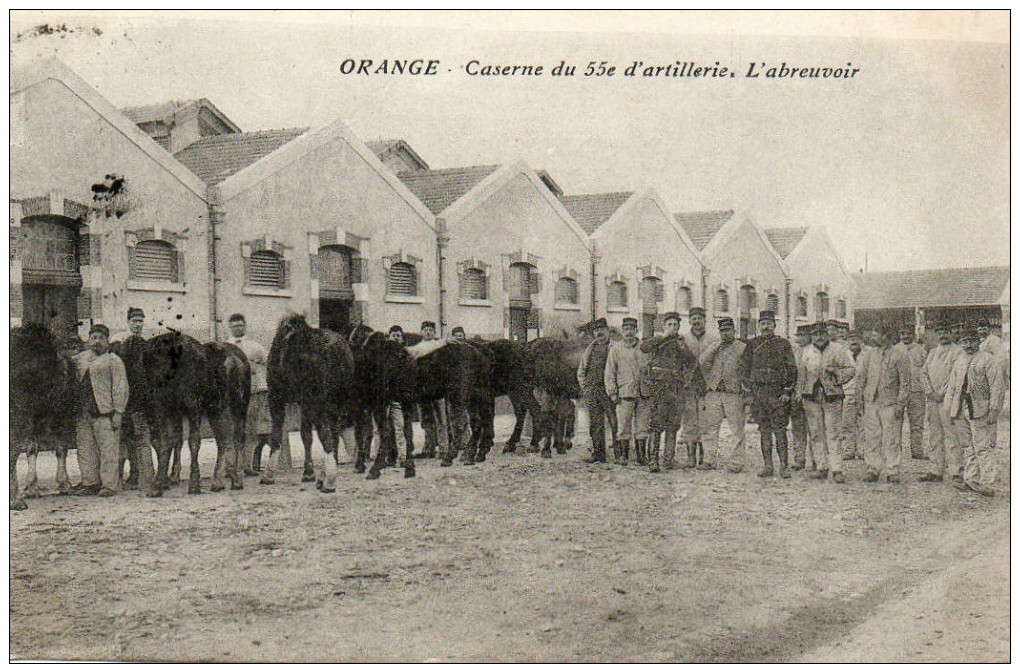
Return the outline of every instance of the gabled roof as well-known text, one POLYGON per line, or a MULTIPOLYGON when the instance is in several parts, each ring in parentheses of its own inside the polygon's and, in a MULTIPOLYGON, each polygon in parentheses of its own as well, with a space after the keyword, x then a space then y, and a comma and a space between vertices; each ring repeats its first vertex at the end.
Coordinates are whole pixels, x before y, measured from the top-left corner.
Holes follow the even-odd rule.
POLYGON ((232 132, 240 132, 240 128, 228 118, 213 104, 208 99, 202 98, 201 99, 185 100, 181 101, 177 100, 139 106, 120 108, 121 112, 137 125, 160 121, 165 122, 178 113, 192 107, 198 107, 207 109, 218 119, 222 121, 232 132))
POLYGON ((401 181, 433 214, 439 214, 462 197, 479 183, 498 169, 497 165, 428 170, 396 175, 401 181))
POLYGON ((634 192, 611 192, 613 193, 588 194, 561 196, 559 200, 588 235, 592 234, 619 209, 624 202, 632 196, 634 192))
POLYGON ((175 154, 174 157, 210 186, 218 183, 278 149, 307 131, 307 128, 295 128, 238 133, 204 137, 175 154))
POLYGON ((727 210, 723 211, 713 211, 682 213, 675 213, 675 218, 683 227, 692 241, 699 250, 704 250, 716 235, 734 216, 734 210, 727 210))
POLYGON ((1007 265, 994 267, 957 268, 888 272, 874 272, 855 275, 857 294, 854 304, 855 308, 881 309, 886 308, 985 305, 999 304, 1010 280, 1010 269, 1007 265))
POLYGON ((375 155, 381 159, 386 154, 391 151, 397 150, 401 150, 405 152, 417 163, 421 170, 427 170, 429 166, 410 146, 404 139, 385 139, 383 140, 369 141, 365 144, 375 155))
POLYGON ((810 227, 803 227, 779 228, 767 228, 763 229, 766 236, 776 251, 783 259, 787 259, 808 232, 810 227))

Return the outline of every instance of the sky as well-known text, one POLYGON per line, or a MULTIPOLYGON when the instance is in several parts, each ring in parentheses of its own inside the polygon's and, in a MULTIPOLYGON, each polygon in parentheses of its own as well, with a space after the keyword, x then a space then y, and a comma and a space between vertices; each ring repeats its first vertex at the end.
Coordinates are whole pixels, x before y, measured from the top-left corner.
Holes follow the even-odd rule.
POLYGON ((102 14, 13 15, 11 27, 11 65, 55 55, 117 107, 206 97, 244 130, 322 125, 342 117, 362 139, 403 138, 434 168, 523 161, 549 172, 567 194, 655 189, 675 212, 733 208, 765 226, 823 226, 850 269, 888 270, 1009 264, 1009 73, 1008 16, 916 14, 830 16, 814 38, 802 15, 692 13, 604 15, 400 14, 215 14, 192 20, 185 15, 136 13, 127 17, 102 14), (340 66, 347 59, 439 59, 436 76, 343 75, 340 66), (735 77, 700 78, 626 77, 622 72, 634 61, 657 65, 689 62, 730 67, 735 77), (787 67, 844 67, 849 61, 860 70, 852 79, 774 79, 744 76, 753 61, 758 71, 785 63, 787 67), (471 60, 498 65, 544 65, 542 77, 469 77, 464 66, 471 60), (618 67, 613 77, 581 76, 590 60, 618 67), (574 77, 550 77, 551 68, 562 61, 578 67, 574 77), (61 29, 42 36, 29 29, 43 22, 61 29))

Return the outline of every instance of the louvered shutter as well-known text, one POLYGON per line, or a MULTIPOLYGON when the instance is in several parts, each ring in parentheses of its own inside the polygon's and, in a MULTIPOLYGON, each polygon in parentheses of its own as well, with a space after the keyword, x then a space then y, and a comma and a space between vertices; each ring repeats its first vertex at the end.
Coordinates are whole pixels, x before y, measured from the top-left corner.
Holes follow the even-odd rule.
POLYGON ((352 263, 349 250, 335 245, 320 248, 316 261, 318 274, 320 297, 344 299, 353 299, 353 293, 351 276, 352 263))
POLYGON ((349 258, 350 266, 350 281, 352 284, 365 283, 365 269, 366 263, 364 257, 355 256, 351 255, 349 258))
POLYGON ((609 284, 607 296, 608 305, 612 307, 622 308, 627 306, 627 288, 625 283, 621 281, 614 281, 609 284))
POLYGON ((769 294, 766 300, 767 308, 772 311, 778 314, 779 302, 777 294, 769 294))
POLYGON ((531 287, 532 289, 530 266, 522 263, 516 263, 510 266, 509 277, 508 290, 511 302, 519 305, 530 306, 531 302, 531 287))
POLYGON ((391 265, 388 276, 389 293, 397 295, 413 296, 417 294, 417 288, 415 271, 413 266, 407 263, 399 262, 391 265))
POLYGON ((249 258, 249 270, 248 281, 250 285, 265 288, 282 288, 284 281, 284 267, 280 256, 274 252, 268 251, 255 251, 249 258))
POLYGON ((729 312, 728 297, 728 293, 724 290, 721 289, 716 292, 715 307, 716 312, 729 312))
POLYGON ((661 303, 664 299, 664 285, 662 281, 657 279, 655 283, 654 288, 653 296, 656 303, 661 303))
POLYGON ((542 279, 541 275, 536 268, 532 268, 529 272, 529 296, 538 295, 541 291, 542 283, 542 279))
POLYGON ((807 316, 807 300, 806 296, 799 296, 797 300, 797 316, 807 316))
POLYGON ((573 304, 577 304, 578 300, 578 286, 576 281, 569 277, 562 277, 556 282, 555 297, 556 302, 573 304))
POLYGON ((169 244, 159 241, 142 241, 130 248, 129 255, 129 278, 133 280, 154 281, 166 281, 173 282, 177 281, 177 270, 180 260, 175 251, 169 244))
POLYGON ((460 298, 467 299, 483 300, 487 299, 487 279, 485 274, 482 270, 475 268, 468 268, 459 274, 459 278, 460 298))

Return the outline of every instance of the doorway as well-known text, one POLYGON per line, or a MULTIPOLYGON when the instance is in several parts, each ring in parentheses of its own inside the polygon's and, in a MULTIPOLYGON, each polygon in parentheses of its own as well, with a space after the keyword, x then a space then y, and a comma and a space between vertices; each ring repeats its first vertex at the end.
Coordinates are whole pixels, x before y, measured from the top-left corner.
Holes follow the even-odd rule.
POLYGON ((509 311, 510 312, 509 321, 509 331, 510 339, 516 341, 527 341, 528 337, 527 332, 530 309, 519 307, 511 307, 509 311))
POLYGON ((77 300, 80 290, 80 286, 46 284, 42 283, 26 283, 22 285, 23 303, 23 319, 26 323, 31 322, 46 325, 57 339, 69 339, 72 335, 77 336, 77 300))
POLYGON ((328 329, 345 335, 349 330, 352 323, 351 318, 351 311, 353 300, 345 299, 339 299, 325 298, 319 300, 319 328, 328 329))

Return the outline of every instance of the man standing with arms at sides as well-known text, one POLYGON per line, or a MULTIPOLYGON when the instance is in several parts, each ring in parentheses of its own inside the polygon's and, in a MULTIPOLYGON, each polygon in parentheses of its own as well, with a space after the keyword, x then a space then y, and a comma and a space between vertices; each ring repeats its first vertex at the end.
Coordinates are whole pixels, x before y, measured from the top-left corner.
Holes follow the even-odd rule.
MULTIPOLYGON (((272 423, 268 405, 268 394, 267 373, 268 355, 264 346, 246 336, 247 327, 245 317, 239 313, 233 313, 228 320, 231 337, 230 342, 241 350, 248 360, 251 371, 251 398, 249 404, 245 428, 246 440, 243 463, 245 476, 257 476, 261 470, 261 459, 263 448, 270 445, 272 430, 272 423)), ((285 466, 290 464, 290 455, 281 450, 280 460, 285 466)), ((289 439, 285 433, 285 449, 289 447, 289 439)))
MULTIPOLYGON (((708 465, 704 463, 704 451, 702 442, 703 426, 701 418, 703 404, 701 396, 697 398, 688 397, 683 404, 682 427, 681 439, 687 447, 688 459, 686 463, 682 468, 693 467, 700 469, 710 469, 708 465)), ((708 349, 718 344, 719 338, 707 332, 705 310, 701 307, 691 307, 690 312, 690 335, 685 340, 688 348, 695 358, 699 358, 708 349)))
MULTIPOLYGON (((610 416, 613 406, 606 391, 604 379, 610 339, 608 324, 605 318, 599 318, 590 325, 595 337, 583 353, 578 370, 577 377, 589 415, 589 432, 592 444, 592 456, 585 460, 589 463, 602 463, 606 462, 605 423, 606 417, 610 416)), ((611 426, 615 436, 616 427, 611 426)))
POLYGON ((923 366, 921 381, 926 399, 926 426, 928 433, 926 450, 928 461, 928 471, 918 479, 923 482, 941 482, 945 473, 949 474, 953 482, 962 484, 962 463, 961 452, 952 420, 942 406, 945 400, 951 371, 954 363, 963 350, 952 343, 950 331, 945 323, 935 325, 935 332, 938 345, 930 351, 923 366))
POLYGON ((745 425, 746 421, 740 374, 740 361, 746 345, 735 338, 735 325, 732 318, 725 317, 718 320, 720 340, 717 345, 709 349, 699 358, 708 390, 703 402, 702 417, 706 464, 721 468, 725 463, 731 472, 738 473, 742 471, 745 458, 745 425), (720 429, 725 417, 733 436, 733 443, 723 448, 720 442, 720 429))
MULTIPOLYGON (((980 349, 988 353, 992 356, 1003 375, 1003 381, 1005 386, 1009 359, 1006 345, 999 336, 991 333, 991 329, 989 321, 987 317, 981 316, 976 321, 976 329, 980 342, 980 349)), ((993 447, 997 440, 997 427, 992 428, 992 437, 993 447)))
POLYGON ((82 482, 74 491, 74 496, 96 495, 107 497, 115 495, 120 489, 120 429, 129 398, 129 391, 126 372, 121 358, 109 351, 109 330, 105 325, 97 324, 91 328, 87 349, 73 358, 78 372, 83 421, 78 429, 78 459, 82 482))
POLYGON ((995 471, 993 453, 995 442, 992 436, 1003 406, 1004 390, 1001 368, 991 354, 980 348, 980 336, 976 330, 968 330, 962 334, 963 352, 957 356, 951 370, 943 410, 953 421, 965 462, 962 484, 954 481, 954 487, 963 490, 969 489, 987 497, 994 496, 995 471))
POLYGON ((841 343, 828 339, 831 328, 818 322, 812 332, 812 344, 802 351, 802 362, 803 370, 800 374, 798 392, 802 400, 808 424, 811 454, 818 468, 809 475, 813 479, 826 479, 831 468, 833 481, 843 483, 841 439, 843 396, 843 386, 853 378, 855 371, 854 362, 847 349, 841 343))
POLYGON ((747 342, 741 361, 742 388, 752 396, 752 405, 759 429, 764 467, 758 477, 771 477, 775 474, 772 452, 774 435, 779 465, 779 476, 784 479, 789 478, 786 426, 789 416, 789 410, 798 375, 796 363, 791 346, 787 340, 775 335, 775 313, 766 309, 760 313, 759 328, 760 334, 747 342))
POLYGON ((864 409, 864 425, 866 437, 865 460, 867 470, 864 482, 877 482, 883 470, 887 471, 887 481, 891 483, 900 481, 898 475, 902 458, 902 420, 909 393, 910 379, 910 368, 908 360, 900 347, 894 344, 894 329, 883 326, 877 332, 878 348, 864 354, 859 366, 860 374, 857 387, 861 392, 864 409))
POLYGON ((120 356, 125 368, 129 386, 136 386, 130 390, 123 424, 121 428, 121 450, 118 473, 122 476, 122 468, 125 461, 130 462, 130 468, 128 478, 124 485, 124 489, 137 489, 140 485, 151 490, 154 474, 154 469, 151 444, 151 431, 147 413, 150 405, 146 401, 150 395, 145 385, 147 379, 144 368, 144 353, 146 346, 146 341, 142 335, 145 319, 144 310, 134 307, 129 307, 127 316, 129 332, 129 336, 121 342, 120 356))
MULTIPOLYGON (((790 420, 793 443, 793 461, 792 470, 803 470, 807 464, 807 421, 800 393, 794 393, 791 404, 790 413, 790 420)), ((795 342, 793 349, 795 359, 797 363, 799 381, 803 371, 802 355, 804 351, 811 343, 811 325, 798 325, 796 329, 795 342)), ((812 460, 813 467, 817 460, 812 460)))
POLYGON ((913 325, 902 327, 900 334, 900 345, 909 362, 910 368, 910 385, 905 418, 909 423, 910 432, 909 436, 911 457, 915 459, 924 459, 924 433, 925 399, 921 373, 927 357, 927 352, 923 345, 916 342, 913 325))
MULTIPOLYGON (((651 397, 651 411, 649 419, 649 438, 653 450, 658 451, 660 438, 664 433, 663 463, 667 470, 674 468, 674 458, 676 446, 676 434, 689 409, 684 402, 692 402, 697 395, 691 394, 685 399, 680 392, 685 361, 689 361, 692 354, 684 340, 678 333, 680 318, 676 312, 669 312, 664 315, 663 327, 665 334, 642 341, 640 349, 649 356, 646 372, 646 381, 651 397)), ((683 468, 691 467, 689 463, 683 468)))
POLYGON ((855 331, 849 333, 847 338, 848 348, 854 361, 855 375, 848 383, 843 386, 844 395, 842 419, 843 447, 842 452, 844 461, 859 458, 863 449, 862 432, 863 404, 859 386, 860 365, 862 356, 868 349, 863 345, 860 333, 855 331))
POLYGON ((608 353, 605 370, 605 384, 607 393, 616 410, 618 428, 614 445, 614 460, 622 465, 628 465, 630 440, 634 439, 637 465, 647 465, 646 452, 649 402, 642 392, 642 379, 647 358, 639 347, 637 318, 626 317, 622 322, 623 340, 611 343, 608 353))

